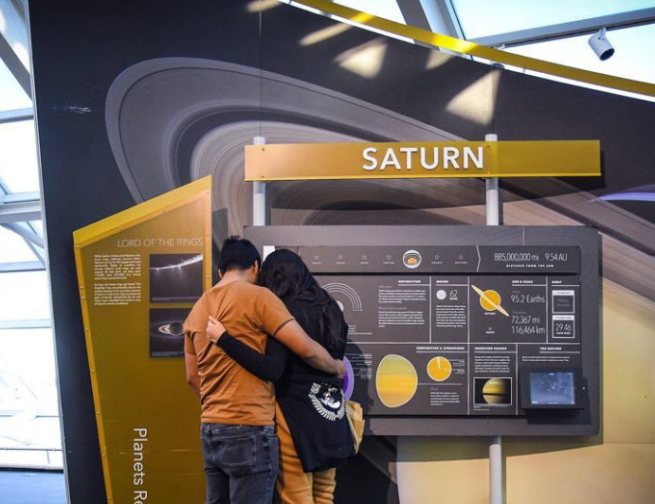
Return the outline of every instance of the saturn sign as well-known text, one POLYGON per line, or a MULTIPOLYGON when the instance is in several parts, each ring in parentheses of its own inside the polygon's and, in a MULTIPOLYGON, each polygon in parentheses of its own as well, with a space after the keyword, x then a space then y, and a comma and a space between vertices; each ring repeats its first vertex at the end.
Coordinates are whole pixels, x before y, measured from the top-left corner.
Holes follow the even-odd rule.
POLYGON ((529 177, 600 177, 600 143, 596 140, 578 141, 421 142, 401 143, 284 144, 275 144, 246 146, 245 157, 245 180, 250 181, 360 179, 407 178, 460 178, 529 177))
POLYGON ((401 147, 396 150, 392 147, 385 148, 381 163, 379 160, 379 150, 375 147, 368 147, 363 150, 363 157, 365 161, 362 168, 367 171, 380 170, 391 168, 398 170, 409 170, 416 168, 427 170, 433 170, 440 168, 446 170, 451 169, 467 169, 473 167, 479 170, 484 170, 484 147, 480 146, 475 148, 467 146, 460 148, 455 146, 437 147, 423 147, 401 147))

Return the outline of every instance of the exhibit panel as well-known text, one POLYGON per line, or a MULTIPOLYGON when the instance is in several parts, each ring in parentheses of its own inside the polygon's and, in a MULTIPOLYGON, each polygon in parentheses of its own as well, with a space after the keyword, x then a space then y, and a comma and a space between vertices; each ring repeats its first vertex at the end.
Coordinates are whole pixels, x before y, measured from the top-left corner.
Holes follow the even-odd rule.
POLYGON ((591 228, 551 228, 547 234, 542 228, 454 227, 297 227, 249 227, 245 234, 266 254, 279 247, 295 250, 341 307, 349 326, 347 392, 362 405, 369 420, 369 433, 389 435, 596 435, 599 431, 600 358, 599 305, 599 234, 591 228))
POLYGON ((80 293, 107 497, 110 502, 123 503, 200 501, 205 497, 199 437, 199 406, 197 398, 185 382, 183 324, 194 303, 211 285, 211 177, 207 177, 79 230, 74 235, 80 293))

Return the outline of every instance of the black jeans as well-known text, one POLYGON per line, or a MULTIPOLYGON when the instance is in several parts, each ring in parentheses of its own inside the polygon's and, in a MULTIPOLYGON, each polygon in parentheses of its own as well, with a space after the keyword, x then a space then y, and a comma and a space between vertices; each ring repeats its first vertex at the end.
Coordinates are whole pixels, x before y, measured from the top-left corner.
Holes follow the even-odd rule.
POLYGON ((201 436, 206 478, 206 504, 271 504, 279 465, 279 442, 273 426, 255 426, 202 423, 201 428, 201 436))

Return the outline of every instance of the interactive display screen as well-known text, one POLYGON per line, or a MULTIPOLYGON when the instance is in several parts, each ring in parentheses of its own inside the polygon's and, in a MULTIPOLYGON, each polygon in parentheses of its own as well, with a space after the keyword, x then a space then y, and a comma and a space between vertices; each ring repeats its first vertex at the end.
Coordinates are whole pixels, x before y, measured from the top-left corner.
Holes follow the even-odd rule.
POLYGON ((579 369, 554 369, 523 369, 521 376, 522 387, 521 396, 521 404, 524 409, 573 409, 581 407, 581 392, 583 388, 581 382, 581 374, 579 369))
POLYGON ((575 391, 574 376, 573 372, 530 372, 530 401, 532 405, 554 405, 571 406, 575 404, 575 391))

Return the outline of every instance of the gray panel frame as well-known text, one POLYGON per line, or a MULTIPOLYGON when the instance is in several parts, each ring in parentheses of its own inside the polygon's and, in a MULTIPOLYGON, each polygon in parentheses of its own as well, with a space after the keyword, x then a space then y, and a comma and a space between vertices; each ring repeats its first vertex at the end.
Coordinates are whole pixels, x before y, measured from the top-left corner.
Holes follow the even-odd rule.
POLYGON ((377 435, 484 436, 594 436, 599 434, 601 426, 601 321, 600 235, 596 229, 589 227, 519 227, 507 226, 497 227, 475 226, 268 226, 245 228, 244 235, 262 251, 265 245, 307 246, 364 245, 380 246, 397 245, 435 246, 444 245, 571 245, 580 247, 583 260, 581 274, 582 370, 587 390, 584 409, 573 413, 518 417, 436 417, 432 418, 390 417, 369 417, 367 423, 367 433, 377 435))

